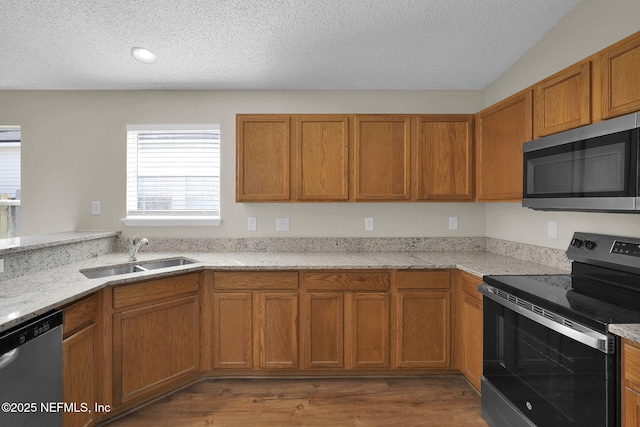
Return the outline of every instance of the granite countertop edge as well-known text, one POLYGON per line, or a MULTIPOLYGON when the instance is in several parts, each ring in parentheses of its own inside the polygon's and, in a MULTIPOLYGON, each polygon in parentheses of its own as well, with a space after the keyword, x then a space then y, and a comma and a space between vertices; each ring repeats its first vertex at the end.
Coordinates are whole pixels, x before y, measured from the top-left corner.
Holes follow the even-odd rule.
POLYGON ((21 252, 43 249, 53 247, 57 247, 61 245, 112 237, 120 235, 120 231, 73 231, 71 232, 64 232, 41 235, 12 238, 0 239, 0 256, 4 256, 21 252))

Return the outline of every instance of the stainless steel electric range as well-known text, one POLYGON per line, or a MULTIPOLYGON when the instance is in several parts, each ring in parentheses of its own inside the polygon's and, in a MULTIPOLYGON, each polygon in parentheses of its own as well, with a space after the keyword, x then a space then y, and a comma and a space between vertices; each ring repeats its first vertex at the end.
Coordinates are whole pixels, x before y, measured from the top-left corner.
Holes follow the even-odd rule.
POLYGON ((609 324, 640 323, 640 238, 575 233, 567 251, 568 258, 572 260, 571 275, 486 276, 479 289, 483 295, 483 351, 482 414, 492 427, 542 426, 585 426, 612 427, 620 424, 620 339, 607 331, 609 324))

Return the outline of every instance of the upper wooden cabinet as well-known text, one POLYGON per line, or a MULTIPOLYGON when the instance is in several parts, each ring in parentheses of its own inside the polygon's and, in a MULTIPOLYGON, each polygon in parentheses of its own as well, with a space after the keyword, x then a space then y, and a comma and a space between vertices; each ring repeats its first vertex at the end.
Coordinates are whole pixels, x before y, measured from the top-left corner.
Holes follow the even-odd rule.
POLYGON ((303 201, 346 201, 349 197, 349 120, 347 115, 293 115, 294 125, 293 149, 295 162, 295 199, 303 201))
POLYGON ((238 115, 236 126, 237 137, 236 170, 236 200, 240 202, 249 201, 284 201, 290 199, 290 154, 291 150, 290 125, 290 116, 284 115, 238 115))
POLYGON ((354 121, 354 171, 353 175, 354 197, 356 201, 377 200, 407 200, 411 198, 410 183, 411 129, 411 120, 409 116, 399 115, 356 115, 354 121))
POLYGON ((532 99, 531 90, 525 90, 483 110, 476 115, 476 198, 480 201, 516 201, 522 199, 522 144, 532 139, 532 99))
POLYGON ((602 118, 607 119, 640 110, 640 31, 607 48, 601 52, 599 59, 601 71, 600 77, 602 96, 602 118))
POLYGON ((472 145, 473 137, 472 133, 473 115, 425 115, 416 117, 416 154, 415 158, 416 200, 470 200, 472 196, 472 145))
POLYGON ((542 81, 534 86, 533 100, 534 104, 534 138, 537 138, 585 125, 591 123, 591 61, 583 61, 557 73, 542 81))
POLYGON ((237 115, 237 161, 236 182, 237 202, 317 201, 345 201, 468 200, 472 199, 472 115, 328 115, 322 114, 300 115, 237 115))

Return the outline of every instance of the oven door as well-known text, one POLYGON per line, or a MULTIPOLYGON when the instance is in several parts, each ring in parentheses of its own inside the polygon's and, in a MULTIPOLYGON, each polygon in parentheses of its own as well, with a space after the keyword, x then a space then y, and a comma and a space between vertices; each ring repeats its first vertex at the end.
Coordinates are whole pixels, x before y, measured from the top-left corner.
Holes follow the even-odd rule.
MULTIPOLYGON (((631 211, 639 209, 638 200, 638 129, 631 129, 575 140, 559 134, 526 143, 523 147, 523 206, 543 210, 610 211, 631 211)), ((581 134, 581 128, 570 132, 581 134)))
MULTIPOLYGON (((514 307, 508 307, 499 302, 500 297, 493 298, 483 291, 483 378, 482 399, 483 415, 492 426, 516 425, 529 426, 615 426, 618 415, 616 396, 617 375, 615 354, 605 352, 592 346, 592 334, 587 333, 583 340, 586 344, 557 331, 535 318, 538 314, 530 315, 514 307)), ((608 351, 615 351, 607 343, 608 351)), ((596 347, 602 347, 602 343, 595 343, 596 347)))

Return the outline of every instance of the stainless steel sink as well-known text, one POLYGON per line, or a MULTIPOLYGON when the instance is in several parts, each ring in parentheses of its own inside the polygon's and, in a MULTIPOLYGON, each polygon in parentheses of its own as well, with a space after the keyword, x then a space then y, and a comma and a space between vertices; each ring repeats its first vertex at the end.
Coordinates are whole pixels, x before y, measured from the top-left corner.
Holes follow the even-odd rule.
POLYGON ((110 266, 81 270, 80 271, 84 276, 91 279, 96 278, 100 278, 132 273, 154 270, 163 268, 179 266, 191 264, 197 262, 183 257, 179 257, 177 258, 131 263, 127 264, 110 266))

